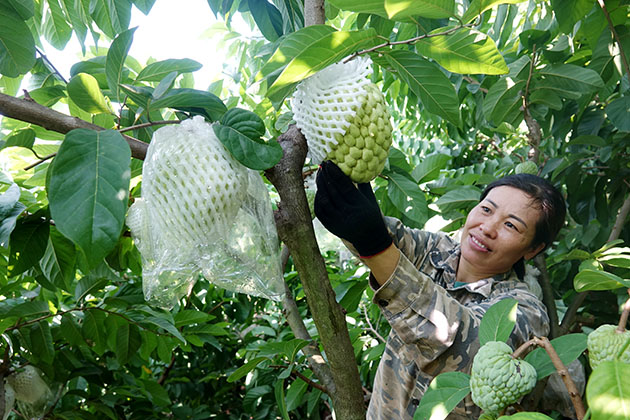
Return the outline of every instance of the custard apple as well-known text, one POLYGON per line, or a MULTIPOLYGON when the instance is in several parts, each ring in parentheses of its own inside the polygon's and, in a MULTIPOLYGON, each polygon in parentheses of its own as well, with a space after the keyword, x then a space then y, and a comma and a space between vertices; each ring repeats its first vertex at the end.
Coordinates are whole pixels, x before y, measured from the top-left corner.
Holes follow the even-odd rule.
MULTIPOLYGON (((617 325, 605 324, 599 327, 588 335, 587 344, 590 365, 593 370, 602 362, 613 360, 619 352, 624 344, 630 339, 630 333, 629 329, 621 333, 616 332, 617 325)), ((628 346, 619 359, 625 363, 630 363, 630 346, 628 346)))
POLYGON ((536 175, 538 172, 538 168, 536 164, 532 161, 528 160, 518 164, 515 168, 515 173, 518 174, 523 174, 521 173, 536 175))
POLYGON ((346 63, 341 62, 328 67, 300 83, 292 100, 292 108, 297 125, 307 139, 309 154, 314 164, 318 164, 325 160, 330 160, 336 163, 344 173, 357 183, 369 182, 381 172, 385 164, 392 141, 392 127, 386 102, 380 89, 367 78, 370 72, 370 60, 365 58, 359 58, 346 63))
POLYGON ((473 359, 470 384, 473 402, 487 413, 497 413, 509 405, 516 402, 524 395, 531 391, 536 384, 537 372, 532 365, 522 360, 511 358, 512 349, 505 342, 491 341, 483 345, 473 359))
POLYGON ((15 399, 30 404, 34 404, 43 399, 48 399, 51 393, 50 389, 46 383, 42 378, 37 368, 31 365, 27 365, 20 371, 7 377, 9 384, 12 388, 15 394, 15 399))

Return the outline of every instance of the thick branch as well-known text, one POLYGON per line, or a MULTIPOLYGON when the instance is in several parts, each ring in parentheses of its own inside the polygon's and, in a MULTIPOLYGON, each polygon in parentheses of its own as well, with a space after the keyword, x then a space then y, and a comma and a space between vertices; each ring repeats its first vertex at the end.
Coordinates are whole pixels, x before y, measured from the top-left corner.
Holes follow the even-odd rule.
MULTIPOLYGON (((69 116, 39 104, 32 100, 16 98, 11 96, 0 93, 0 114, 6 117, 15 119, 37 125, 49 130, 64 134, 74 129, 83 128, 100 131, 106 129, 97 125, 85 121, 75 117, 69 116)), ((144 160, 146 153, 148 144, 129 136, 123 135, 130 147, 133 158, 144 160)))
MULTIPOLYGON (((307 357, 310 366, 314 374, 331 394, 335 393, 335 386, 330 369, 323 357, 317 344, 310 335, 305 325, 296 302, 288 286, 285 281, 284 285, 285 289, 285 293, 283 297, 283 311, 286 317, 288 323, 295 337, 310 342, 302 350, 307 357)), ((289 253, 287 246, 283 246, 282 253, 282 258, 283 262, 288 259, 289 253)))
MULTIPOLYGON (((630 299, 628 299, 624 305, 616 331, 619 333, 624 333, 625 331, 625 327, 627 323, 629 315, 630 315, 630 299)), ((630 289, 628 289, 628 293, 630 294, 630 289)))
POLYGON ((620 39, 614 27, 614 25, 605 4, 604 0, 597 0, 606 18, 613 37, 617 43, 620 53, 621 60, 629 80, 630 80, 630 66, 624 51, 623 45, 620 41, 620 39))
POLYGON ((305 26, 317 25, 325 23, 325 9, 324 0, 306 0, 304 3, 304 16, 305 26))
POLYGON ((550 278, 547 268, 545 259, 543 255, 541 253, 533 259, 534 264, 542 274, 538 277, 538 281, 541 287, 543 295, 543 302, 547 310, 550 321, 550 336, 552 339, 561 335, 560 332, 559 319, 557 314, 557 310, 554 297, 553 289, 551 285, 550 278))
POLYGON ((331 397, 338 417, 346 420, 365 419, 365 412, 361 382, 347 328, 344 312, 338 303, 329 281, 327 270, 316 241, 303 184, 302 171, 307 149, 305 138, 295 126, 291 126, 287 132, 278 138, 284 153, 283 157, 277 165, 267 171, 267 176, 276 188, 281 198, 276 215, 276 224, 280 239, 288 246, 300 277, 311 313, 317 327, 322 345, 329 363, 336 391, 331 397))
POLYGON ((608 239, 608 242, 618 239, 624 226, 625 221, 630 213, 630 195, 629 193, 625 200, 620 209, 608 239))

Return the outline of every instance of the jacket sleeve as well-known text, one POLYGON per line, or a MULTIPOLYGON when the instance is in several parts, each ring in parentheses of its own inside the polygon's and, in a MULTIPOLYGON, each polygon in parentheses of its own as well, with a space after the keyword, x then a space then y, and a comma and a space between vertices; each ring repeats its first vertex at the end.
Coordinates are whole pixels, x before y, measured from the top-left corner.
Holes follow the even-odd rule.
POLYGON ((451 367, 466 368, 479 347, 478 338, 478 330, 481 319, 489 307, 503 299, 512 298, 517 300, 517 325, 510 338, 510 346, 515 347, 528 340, 533 335, 540 336, 548 334, 548 319, 544 306, 528 289, 524 283, 511 280, 506 280, 496 284, 488 297, 480 302, 476 301, 462 303, 454 298, 442 287, 435 283, 431 277, 419 270, 420 262, 435 244, 435 235, 425 232, 408 229, 394 222, 387 221, 395 241, 402 253, 396 268, 388 280, 375 292, 374 301, 380 308, 391 326, 396 339, 414 348, 417 354, 408 356, 414 359, 421 369, 441 371, 445 362, 451 367), (436 361, 441 356, 446 353, 451 362, 436 361))

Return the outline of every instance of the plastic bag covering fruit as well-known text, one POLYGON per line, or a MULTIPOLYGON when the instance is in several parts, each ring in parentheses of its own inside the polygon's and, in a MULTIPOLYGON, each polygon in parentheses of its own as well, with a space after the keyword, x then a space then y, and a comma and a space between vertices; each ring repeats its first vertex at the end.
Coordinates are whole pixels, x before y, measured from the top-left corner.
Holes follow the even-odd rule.
MULTIPOLYGON (((617 325, 605 324, 599 327, 588 335, 587 344, 589 360, 592 369, 595 369, 601 362, 614 360, 621 349, 630 338, 630 331, 627 330, 622 333, 616 332, 617 325)), ((630 344, 620 357, 620 361, 626 363, 630 363, 630 344)))
POLYGON ((200 273, 214 284, 229 290, 279 300, 282 288, 282 276, 277 236, 268 191, 258 172, 250 170, 235 160, 215 135, 211 125, 205 122, 202 117, 197 116, 176 126, 166 126, 156 131, 149 146, 143 167, 142 196, 129 209, 126 222, 143 259, 143 288, 146 299, 164 307, 172 307, 176 301, 189 293, 200 273))
POLYGON ((511 358, 512 349, 505 342, 491 341, 483 345, 473 359, 470 383, 473 402, 485 411, 491 413, 497 413, 505 407, 513 403, 533 389, 536 383, 537 375, 535 368, 530 364, 522 360, 511 358))
POLYGON ((38 369, 31 365, 27 365, 22 370, 11 375, 7 378, 9 384, 12 388, 15 394, 15 399, 30 404, 36 404, 39 402, 47 402, 51 394, 50 388, 42 378, 38 369))
POLYGON ((299 84, 292 100, 292 107, 295 121, 307 140, 311 160, 317 165, 327 159, 334 161, 355 183, 368 182, 376 177, 383 169, 392 140, 392 127, 389 114, 385 100, 379 88, 367 78, 371 71, 369 58, 358 58, 346 63, 340 62, 327 67, 299 84))
POLYGON ((4 387, 5 408, 4 415, 2 420, 7 420, 14 406, 15 402, 15 393, 11 385, 5 382, 4 387))

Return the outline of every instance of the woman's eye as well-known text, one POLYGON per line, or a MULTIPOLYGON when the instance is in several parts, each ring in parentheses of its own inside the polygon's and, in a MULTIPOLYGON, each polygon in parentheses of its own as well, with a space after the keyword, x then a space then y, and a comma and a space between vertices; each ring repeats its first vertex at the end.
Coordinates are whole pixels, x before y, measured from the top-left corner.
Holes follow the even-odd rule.
POLYGON ((513 230, 518 231, 518 229, 514 224, 510 222, 506 222, 506 226, 511 229, 515 229, 513 230))
POLYGON ((481 206, 481 208, 484 213, 488 213, 490 212, 490 208, 489 208, 485 206, 481 206))

